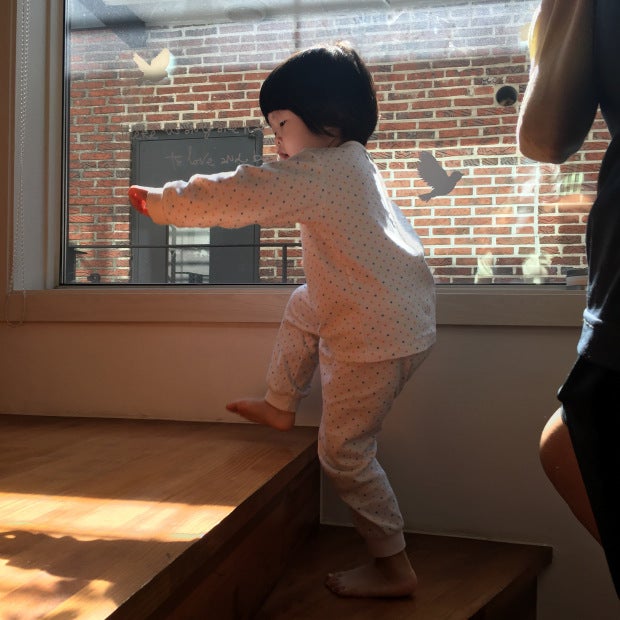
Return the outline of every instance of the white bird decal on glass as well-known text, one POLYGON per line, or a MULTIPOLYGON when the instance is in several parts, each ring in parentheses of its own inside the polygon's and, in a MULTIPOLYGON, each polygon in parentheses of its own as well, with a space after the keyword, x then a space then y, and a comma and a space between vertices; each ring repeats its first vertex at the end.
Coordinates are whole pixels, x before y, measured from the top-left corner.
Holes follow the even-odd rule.
POLYGON ((152 82, 156 82, 168 77, 168 69, 171 58, 171 52, 166 48, 165 48, 153 58, 150 63, 140 56, 137 52, 133 54, 133 60, 142 72, 145 80, 152 82))

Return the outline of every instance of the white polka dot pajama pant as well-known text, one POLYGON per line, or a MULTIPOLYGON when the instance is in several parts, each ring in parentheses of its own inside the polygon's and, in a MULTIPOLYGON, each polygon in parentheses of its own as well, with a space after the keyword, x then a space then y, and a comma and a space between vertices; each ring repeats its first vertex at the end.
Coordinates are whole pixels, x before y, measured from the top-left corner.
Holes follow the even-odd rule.
POLYGON ((370 553, 375 557, 386 557, 404 550, 403 520, 395 495, 384 471, 376 459, 378 434, 394 400, 414 371, 426 357, 428 351, 407 357, 375 362, 345 362, 337 360, 318 337, 316 320, 308 300, 306 287, 299 287, 292 295, 286 310, 274 348, 267 378, 268 388, 266 400, 276 407, 294 412, 299 402, 308 393, 315 368, 319 366, 322 386, 323 408, 318 438, 319 456, 324 472, 330 479, 341 498, 351 509, 355 526, 367 543, 370 553))

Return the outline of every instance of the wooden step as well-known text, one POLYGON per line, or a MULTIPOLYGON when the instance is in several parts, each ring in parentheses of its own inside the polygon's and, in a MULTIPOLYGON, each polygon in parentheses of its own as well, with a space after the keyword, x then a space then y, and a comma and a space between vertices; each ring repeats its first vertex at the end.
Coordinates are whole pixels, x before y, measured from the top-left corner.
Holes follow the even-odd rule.
POLYGON ((419 579, 419 587, 415 597, 391 600, 338 598, 323 586, 327 572, 355 566, 367 561, 364 544, 352 528, 321 525, 317 535, 312 537, 286 568, 284 575, 254 620, 487 620, 534 620, 536 616, 536 590, 537 576, 551 561, 551 548, 547 547, 425 534, 407 534, 408 552, 419 579))
POLYGON ((130 420, 37 417, 0 415, 0 618, 8 620, 108 618, 134 620, 146 618, 228 619, 251 618, 275 583, 291 553, 318 526, 319 478, 315 428, 298 428, 287 434, 254 425, 130 420))

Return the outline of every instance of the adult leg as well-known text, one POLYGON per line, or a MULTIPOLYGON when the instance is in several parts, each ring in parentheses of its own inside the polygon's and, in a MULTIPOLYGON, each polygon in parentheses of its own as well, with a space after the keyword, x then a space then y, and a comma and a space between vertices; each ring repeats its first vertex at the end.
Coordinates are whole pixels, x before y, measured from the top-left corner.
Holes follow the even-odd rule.
POLYGON ((563 411, 560 407, 551 417, 543 429, 540 444, 540 457, 543 468, 547 476, 558 492, 567 504, 575 516, 590 533, 600 542, 600 537, 575 454, 568 429, 563 419, 563 411))

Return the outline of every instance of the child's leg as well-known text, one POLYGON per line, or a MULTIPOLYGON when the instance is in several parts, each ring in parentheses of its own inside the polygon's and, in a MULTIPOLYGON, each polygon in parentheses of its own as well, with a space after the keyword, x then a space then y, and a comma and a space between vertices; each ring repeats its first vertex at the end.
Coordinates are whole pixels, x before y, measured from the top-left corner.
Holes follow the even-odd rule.
POLYGON ((394 400, 414 370, 426 356, 427 352, 408 358, 365 364, 347 364, 321 358, 321 371, 323 391, 323 414, 319 435, 319 454, 324 471, 332 481, 341 498, 351 508, 355 526, 367 544, 374 561, 355 569, 333 574, 328 577, 327 586, 337 594, 345 596, 384 596, 391 597, 412 595, 417 585, 417 578, 406 555, 403 531, 403 521, 396 498, 385 473, 376 459, 377 439, 382 423, 394 400))
POLYGON ((245 399, 232 402, 227 405, 227 409, 242 416, 251 421, 271 426, 280 430, 288 430, 294 425, 295 413, 300 400, 308 394, 312 378, 318 362, 318 338, 314 315, 308 301, 306 286, 302 286, 296 289, 289 299, 273 350, 267 377, 268 390, 264 399, 245 399))

